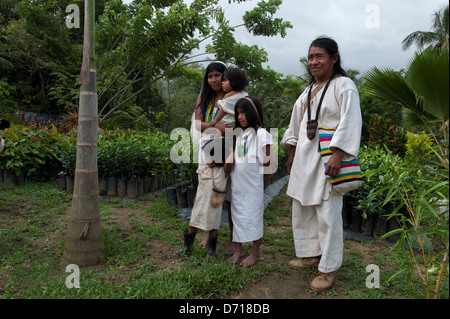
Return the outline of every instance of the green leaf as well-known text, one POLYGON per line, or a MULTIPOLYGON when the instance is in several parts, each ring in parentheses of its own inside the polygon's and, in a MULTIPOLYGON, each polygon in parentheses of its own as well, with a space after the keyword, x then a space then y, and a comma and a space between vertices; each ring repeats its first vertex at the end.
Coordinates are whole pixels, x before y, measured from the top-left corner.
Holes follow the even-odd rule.
POLYGON ((410 61, 406 75, 406 81, 416 94, 420 96, 423 100, 423 107, 426 112, 444 123, 449 117, 449 61, 448 50, 429 49, 416 54, 415 58, 410 61))
POLYGON ((397 276, 407 270, 405 269, 403 269, 397 272, 388 279, 387 282, 388 283, 392 280, 397 276))
POLYGON ((396 72, 388 68, 382 69, 374 68, 366 72, 364 76, 366 81, 367 93, 375 97, 398 103, 410 109, 417 114, 423 114, 423 108, 421 100, 416 98, 415 92, 410 88, 405 80, 398 71, 396 72))

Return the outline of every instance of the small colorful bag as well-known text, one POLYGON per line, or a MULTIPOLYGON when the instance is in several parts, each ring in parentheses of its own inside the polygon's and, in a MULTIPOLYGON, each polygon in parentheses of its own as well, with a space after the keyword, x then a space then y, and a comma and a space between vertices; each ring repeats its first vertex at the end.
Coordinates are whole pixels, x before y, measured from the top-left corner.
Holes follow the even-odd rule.
MULTIPOLYGON (((330 181, 334 190, 338 193, 343 194, 356 189, 362 185, 362 175, 358 160, 356 157, 350 161, 342 161, 341 164, 340 174, 333 176, 329 176, 330 181)), ((323 163, 325 168, 327 167, 327 163, 332 154, 333 154, 329 147, 332 138, 335 131, 335 129, 331 128, 325 128, 318 126, 319 133, 319 137, 320 149, 323 163)))

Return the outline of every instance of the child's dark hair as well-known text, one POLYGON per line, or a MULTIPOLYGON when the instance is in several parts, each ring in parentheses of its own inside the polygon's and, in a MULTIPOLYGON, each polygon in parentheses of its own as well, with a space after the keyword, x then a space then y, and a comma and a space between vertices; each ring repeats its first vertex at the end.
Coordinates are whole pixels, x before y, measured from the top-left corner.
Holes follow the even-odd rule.
POLYGON ((244 71, 240 69, 236 68, 232 68, 234 69, 228 69, 223 73, 223 77, 225 80, 225 78, 229 80, 230 84, 230 85, 234 91, 243 91, 248 84, 248 80, 246 75, 244 71))
POLYGON ((245 115, 248 126, 253 128, 256 130, 260 127, 264 128, 264 116, 262 106, 258 98, 254 97, 247 96, 247 97, 239 99, 236 103, 235 108, 235 123, 236 127, 241 127, 238 118, 238 113, 239 115, 238 109, 241 109, 245 115))
POLYGON ((215 160, 214 163, 218 166, 224 166, 226 158, 225 149, 225 138, 221 136, 220 137, 216 137, 212 138, 204 144, 202 148, 205 152, 205 156, 209 156, 215 160), (221 149, 221 158, 216 159, 214 150, 217 149, 221 149))

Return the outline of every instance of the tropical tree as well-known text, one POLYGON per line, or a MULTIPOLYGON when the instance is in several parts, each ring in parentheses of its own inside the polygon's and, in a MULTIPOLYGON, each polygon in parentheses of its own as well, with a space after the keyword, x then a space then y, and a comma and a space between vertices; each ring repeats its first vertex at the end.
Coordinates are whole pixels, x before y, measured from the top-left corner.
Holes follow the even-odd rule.
MULTIPOLYGON (((132 12, 132 21, 120 1, 107 1, 105 9, 107 17, 100 17, 100 24, 103 29, 99 36, 104 37, 103 44, 115 48, 107 51, 100 65, 116 70, 106 83, 101 94, 118 83, 118 90, 113 99, 123 96, 108 112, 104 118, 120 106, 133 99, 156 81, 188 64, 185 60, 199 42, 194 36, 196 30, 205 35, 210 33, 209 18, 213 17, 223 22, 223 12, 215 6, 218 0, 196 0, 188 7, 182 0, 148 2, 144 0, 133 2, 130 8, 132 12), (141 89, 131 94, 125 93, 137 82, 144 83, 141 89), (113 42, 106 41, 118 35, 113 42), (118 65, 118 61, 124 62, 123 67, 118 65), (168 4, 170 5, 167 10, 163 10, 168 4), (121 27, 126 27, 123 34, 121 27), (111 54, 112 59, 107 61, 111 54), (113 10, 116 6, 119 10, 113 10)), ((97 156, 98 120, 98 100, 96 78, 95 0, 85 0, 83 60, 80 76, 80 97, 77 145, 77 157, 73 198, 63 258, 64 263, 73 263, 79 266, 91 265, 97 263, 104 250, 99 204, 97 156)), ((257 20, 247 24, 255 29, 252 33, 273 35, 284 30, 288 26, 275 19, 274 25, 270 24, 271 18, 263 17, 264 26, 259 29, 257 20)), ((281 4, 281 0, 268 0, 268 5, 263 5, 269 11, 281 4)), ((253 14, 250 19, 256 19, 253 14)))
POLYGON ((99 95, 99 100, 102 107, 100 111, 100 122, 104 121, 123 105, 133 102, 136 97, 158 81, 175 72, 186 65, 220 59, 244 69, 252 79, 257 79, 262 68, 262 63, 267 62, 267 53, 256 46, 249 46, 236 42, 233 35, 234 29, 243 25, 252 35, 271 36, 279 34, 284 37, 287 29, 293 27, 290 23, 273 17, 283 0, 261 0, 255 8, 244 15, 244 24, 237 26, 230 26, 217 0, 195 0, 189 5, 181 0, 160 2, 134 1, 128 6, 116 1, 110 1, 106 3, 104 14, 99 17, 99 37, 102 43, 100 56, 101 72, 99 69, 99 82, 105 83, 99 95), (199 48, 201 43, 212 38, 213 45, 207 46, 207 51, 193 56, 194 50, 199 48), (210 25, 214 20, 218 27, 210 25), (105 74, 108 78, 102 78, 105 74), (121 64, 116 63, 120 60, 121 64))
POLYGON ((85 0, 84 42, 83 49, 83 58, 80 76, 80 98, 77 143, 77 154, 74 187, 71 212, 69 217, 68 228, 63 256, 63 262, 67 264, 75 264, 79 266, 86 266, 98 263, 99 259, 103 254, 104 246, 100 214, 98 183, 97 154, 98 120, 96 74, 95 37, 95 0, 85 0))
MULTIPOLYGON (((187 65, 219 58, 227 48, 213 46, 199 54, 194 53, 204 41, 219 36, 221 26, 228 26, 233 30, 238 27, 245 28, 253 35, 272 36, 276 34, 285 35, 290 24, 274 16, 282 0, 263 0, 247 13, 241 26, 231 27, 218 0, 194 0, 189 2, 181 0, 135 0, 126 5, 122 0, 96 0, 95 16, 96 20, 97 84, 98 88, 99 120, 106 126, 118 121, 105 122, 116 111, 122 109, 123 116, 130 108, 145 115, 147 124, 158 127, 157 117, 163 122, 167 119, 158 115, 168 113, 168 105, 158 104, 158 98, 153 99, 156 104, 148 104, 149 99, 138 96, 154 96, 154 85, 187 65)), ((83 7, 83 0, 0 0, 0 63, 2 83, 8 83, 9 96, 3 95, 1 106, 5 110, 4 100, 8 99, 8 110, 27 110, 33 112, 62 114, 76 111, 78 104, 78 72, 81 62, 83 31, 79 28, 67 28, 64 22, 67 17, 66 8, 70 3, 83 7), (8 60, 15 68, 5 68, 8 60)), ((227 50, 234 56, 226 62, 246 69, 256 81, 263 67, 262 63, 267 62, 267 53, 256 46, 248 46, 235 41, 235 45, 227 50)), ((234 0, 232 5, 237 5, 245 0, 234 0)))
MULTIPOLYGON (((11 62, 7 59, 7 55, 4 53, 0 51, 0 67, 3 68, 9 68, 13 66, 11 62)), ((7 40, 8 39, 4 36, 0 36, 0 42, 6 42, 7 40)))
POLYGON ((402 45, 403 50, 406 50, 414 44, 416 44, 420 50, 429 44, 428 48, 432 47, 436 48, 449 49, 449 6, 447 5, 434 13, 433 18, 432 31, 416 31, 410 34, 403 40, 402 45))
POLYGON ((76 108, 73 104, 69 106, 66 102, 74 97, 71 93, 76 84, 76 71, 80 65, 81 43, 82 33, 77 29, 68 29, 64 22, 65 14, 65 7, 70 3, 83 3, 79 0, 63 0, 59 1, 49 0, 1 0, 0 5, 0 68, 4 63, 5 59, 11 63, 14 67, 2 70, 2 74, 8 78, 8 83, 16 89, 9 95, 16 103, 17 107, 16 111, 24 109, 34 112, 63 114, 69 107, 76 108), (61 97, 66 95, 66 100, 62 102, 61 97))

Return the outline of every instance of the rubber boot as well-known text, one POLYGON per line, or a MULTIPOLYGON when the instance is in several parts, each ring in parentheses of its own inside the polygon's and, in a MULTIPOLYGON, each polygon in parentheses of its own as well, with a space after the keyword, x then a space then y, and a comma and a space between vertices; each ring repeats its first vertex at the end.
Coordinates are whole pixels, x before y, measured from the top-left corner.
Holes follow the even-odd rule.
POLYGON ((181 249, 176 252, 176 255, 181 256, 188 254, 190 254, 192 250, 192 245, 194 241, 196 234, 197 233, 193 233, 189 234, 187 229, 184 233, 184 245, 181 249))
POLYGON ((218 235, 217 235, 213 237, 210 236, 208 239, 207 257, 207 259, 211 259, 214 258, 216 251, 218 235))

